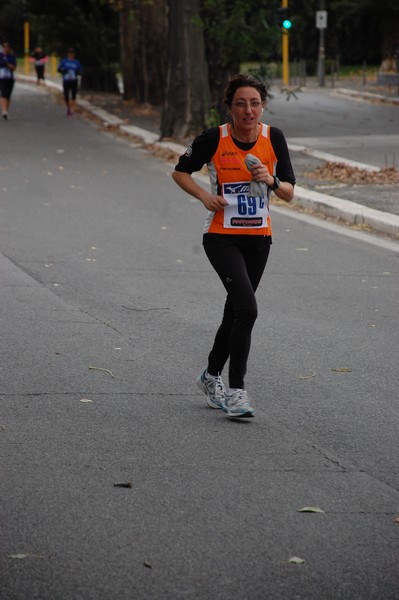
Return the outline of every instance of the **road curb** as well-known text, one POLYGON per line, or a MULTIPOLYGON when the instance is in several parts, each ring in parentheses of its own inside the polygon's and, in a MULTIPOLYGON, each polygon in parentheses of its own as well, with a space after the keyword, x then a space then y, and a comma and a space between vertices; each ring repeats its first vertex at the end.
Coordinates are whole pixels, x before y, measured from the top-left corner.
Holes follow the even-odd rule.
POLYGON ((377 93, 351 89, 347 88, 334 88, 334 92, 341 95, 345 95, 354 98, 381 102, 399 105, 399 97, 396 96, 392 97, 377 93))
POLYGON ((343 158, 333 154, 317 150, 312 149, 306 146, 299 145, 291 143, 287 139, 287 144, 290 152, 300 152, 314 158, 330 162, 344 164, 350 167, 361 169, 371 172, 377 172, 381 170, 378 167, 357 161, 352 160, 343 158))
POLYGON ((310 208, 331 218, 340 219, 352 225, 363 225, 368 226, 377 231, 390 235, 397 235, 399 232, 399 216, 367 207, 354 202, 334 197, 301 187, 296 185, 294 202, 305 208, 310 208))
MULTIPOLYGON (((378 232, 395 236, 399 235, 399 216, 369 208, 351 201, 346 200, 304 188, 300 186, 295 186, 295 197, 294 201, 297 205, 314 210, 326 216, 342 220, 350 224, 367 226, 378 232)), ((100 120, 107 126, 116 127, 124 134, 140 139, 142 143, 152 145, 163 150, 167 149, 179 155, 185 151, 186 147, 171 141, 160 141, 159 135, 135 126, 127 125, 119 118, 83 99, 78 99, 77 102, 79 106, 100 120)), ((345 164, 372 171, 379 171, 377 167, 360 163, 315 150, 311 150, 305 147, 289 144, 290 151, 302 152, 319 159, 345 164)), ((62 91, 62 85, 46 80, 45 86, 62 91)), ((17 80, 29 82, 36 82, 35 78, 31 76, 18 75, 17 80)))

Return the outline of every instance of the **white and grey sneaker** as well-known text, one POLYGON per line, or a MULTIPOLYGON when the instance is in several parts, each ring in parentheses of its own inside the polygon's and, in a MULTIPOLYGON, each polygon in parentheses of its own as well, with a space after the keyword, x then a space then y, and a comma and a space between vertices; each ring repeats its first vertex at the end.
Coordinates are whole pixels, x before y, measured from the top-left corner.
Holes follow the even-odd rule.
POLYGON ((223 411, 226 412, 229 417, 242 418, 249 418, 254 417, 254 410, 251 406, 246 391, 242 389, 229 389, 226 393, 224 402, 222 406, 223 411))
POLYGON ((198 378, 196 382, 199 388, 207 397, 206 401, 209 407, 216 409, 222 409, 226 392, 224 384, 222 380, 221 376, 215 376, 209 375, 206 369, 205 369, 198 378))

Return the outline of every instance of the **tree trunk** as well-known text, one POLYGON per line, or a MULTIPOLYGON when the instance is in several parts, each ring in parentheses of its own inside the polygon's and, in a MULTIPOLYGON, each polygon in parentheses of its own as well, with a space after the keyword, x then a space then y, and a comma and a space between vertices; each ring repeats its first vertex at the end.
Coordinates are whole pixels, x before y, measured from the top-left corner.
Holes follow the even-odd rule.
POLYGON ((397 25, 390 28, 386 27, 384 31, 383 38, 382 57, 382 61, 380 69, 381 72, 396 73, 398 72, 399 46, 399 26, 397 25))
POLYGON ((134 67, 137 80, 136 89, 136 99, 140 102, 155 104, 159 104, 163 102, 166 78, 167 59, 166 55, 168 22, 167 17, 167 0, 153 0, 141 3, 138 15, 139 26, 134 55, 134 67))
POLYGON ((197 134, 206 126, 210 108, 210 95, 203 34, 199 16, 200 12, 199 0, 170 0, 169 25, 169 43, 167 80, 165 98, 163 107, 161 129, 161 137, 185 138, 197 134))
MULTIPOLYGON (((235 64, 230 64, 227 66, 222 66, 218 60, 209 63, 209 77, 212 103, 212 107, 215 111, 220 123, 224 123, 227 118, 227 108, 224 103, 224 91, 229 79, 235 74, 239 73, 240 67, 239 63, 235 64)), ((214 56, 220 56, 217 50, 214 56)))
POLYGON ((140 103, 160 104, 163 100, 166 77, 167 13, 166 0, 148 0, 144 3, 137 0, 121 0, 118 6, 120 15, 120 33, 121 61, 124 89, 124 99, 129 100, 133 99, 140 103))
POLYGON ((119 29, 120 41, 121 65, 123 84, 123 96, 124 100, 129 100, 134 98, 135 92, 134 62, 133 61, 135 41, 137 34, 137 18, 134 9, 134 4, 133 0, 122 0, 119 6, 119 29))

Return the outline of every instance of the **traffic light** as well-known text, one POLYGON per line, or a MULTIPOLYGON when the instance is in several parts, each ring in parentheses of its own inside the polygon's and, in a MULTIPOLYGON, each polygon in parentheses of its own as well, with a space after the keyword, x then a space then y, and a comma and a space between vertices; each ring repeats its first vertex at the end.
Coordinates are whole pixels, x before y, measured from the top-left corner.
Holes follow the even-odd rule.
POLYGON ((292 26, 292 22, 290 18, 289 11, 288 7, 279 7, 277 10, 278 17, 279 23, 282 28, 286 30, 289 30, 292 26))

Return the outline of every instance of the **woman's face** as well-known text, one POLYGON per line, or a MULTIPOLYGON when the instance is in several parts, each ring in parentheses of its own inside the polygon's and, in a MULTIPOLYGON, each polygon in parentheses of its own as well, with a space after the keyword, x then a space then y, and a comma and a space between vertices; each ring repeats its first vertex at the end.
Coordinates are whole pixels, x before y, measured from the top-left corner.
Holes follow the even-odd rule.
POLYGON ((235 127, 246 130, 250 130, 257 126, 258 123, 263 110, 263 103, 259 92, 256 88, 247 86, 249 87, 241 87, 236 90, 230 107, 230 111, 235 127))

